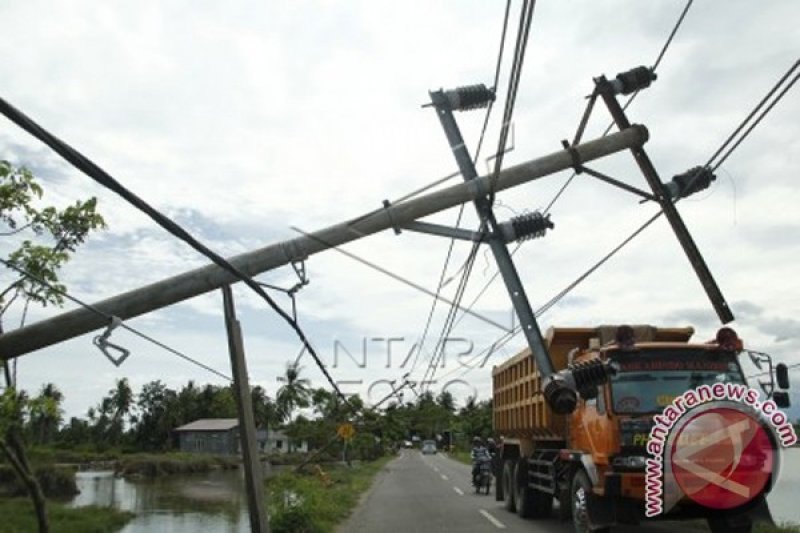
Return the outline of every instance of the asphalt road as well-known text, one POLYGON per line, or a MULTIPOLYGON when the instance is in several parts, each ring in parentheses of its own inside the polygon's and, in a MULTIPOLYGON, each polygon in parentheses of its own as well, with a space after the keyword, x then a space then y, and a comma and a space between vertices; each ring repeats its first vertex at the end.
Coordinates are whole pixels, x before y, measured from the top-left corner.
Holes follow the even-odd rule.
MULTIPOLYGON (((547 520, 524 520, 504 509, 494 498, 494 486, 490 495, 476 495, 470 483, 470 467, 440 454, 423 456, 417 449, 401 451, 401 455, 378 474, 372 487, 351 517, 338 529, 339 533, 451 532, 462 533, 501 531, 511 533, 530 533, 534 531, 549 533, 572 533, 572 522, 560 522, 555 517, 547 520)), ((676 526, 685 529, 687 524, 665 523, 639 528, 629 527, 614 528, 614 532, 655 532, 674 531, 676 526)))

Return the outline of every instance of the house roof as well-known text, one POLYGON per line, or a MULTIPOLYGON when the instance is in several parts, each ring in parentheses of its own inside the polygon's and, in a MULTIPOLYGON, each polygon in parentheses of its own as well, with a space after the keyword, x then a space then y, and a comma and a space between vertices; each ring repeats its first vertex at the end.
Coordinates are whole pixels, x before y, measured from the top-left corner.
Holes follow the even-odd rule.
POLYGON ((234 418, 218 418, 214 419, 200 419, 176 428, 174 431, 227 431, 232 429, 238 427, 239 423, 238 419, 234 418))

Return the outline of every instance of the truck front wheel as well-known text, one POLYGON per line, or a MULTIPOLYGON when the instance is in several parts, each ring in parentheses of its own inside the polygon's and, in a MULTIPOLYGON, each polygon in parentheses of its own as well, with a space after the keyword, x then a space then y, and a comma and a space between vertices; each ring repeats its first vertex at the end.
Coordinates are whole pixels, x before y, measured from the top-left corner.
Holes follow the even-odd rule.
POLYGON ((514 496, 515 489, 514 484, 515 461, 511 460, 506 460, 503 465, 502 474, 502 488, 504 507, 510 512, 516 512, 516 504, 514 496))
POLYGON ((571 485, 571 507, 574 529, 576 533, 608 533, 609 528, 596 528, 591 525, 588 508, 588 498, 592 490, 591 482, 586 474, 583 470, 579 470, 573 477, 571 485))

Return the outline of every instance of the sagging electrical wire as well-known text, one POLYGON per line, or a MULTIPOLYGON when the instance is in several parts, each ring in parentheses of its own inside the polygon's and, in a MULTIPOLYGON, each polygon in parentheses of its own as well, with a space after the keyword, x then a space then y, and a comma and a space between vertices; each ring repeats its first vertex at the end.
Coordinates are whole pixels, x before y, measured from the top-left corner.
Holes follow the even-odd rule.
MULTIPOLYGON (((764 97, 714 153, 709 159, 705 167, 716 170, 753 129, 774 107, 795 83, 800 75, 795 75, 792 79, 771 102, 725 154, 722 158, 716 160, 724 150, 745 127, 800 65, 800 60, 797 60, 768 92, 764 97)), ((659 210, 643 224, 635 230, 615 248, 552 298, 536 312, 536 316, 550 309, 579 284, 639 235, 659 217, 663 214, 663 210, 659 210)), ((511 334, 504 334, 498 341, 504 338, 503 345, 520 332, 522 328, 514 330, 511 334)), ((682 199, 677 198, 676 203, 682 199)))
POLYGON ((305 334, 295 321, 248 275, 200 242, 179 225, 143 200, 82 154, 43 128, 29 117, 13 106, 4 99, 0 98, 0 113, 52 149, 73 166, 101 185, 111 190, 135 207, 146 214, 161 227, 177 238, 184 242, 246 285, 263 299, 296 333, 333 389, 346 405, 350 404, 307 339, 305 334))
MULTIPOLYGON (((694 0, 688 0, 655 60, 650 70, 655 73, 672 42, 678 30, 682 24, 694 0)), ((578 175, 574 171, 559 189, 543 211, 544 214, 549 213, 553 206, 578 175)), ((640 90, 635 90, 622 105, 622 110, 625 112, 640 92, 640 90)), ((615 124, 612 120, 604 131, 601 137, 606 137, 615 124)))
MULTIPOLYGON (((424 347, 437 304, 439 295, 445 284, 444 280, 455 244, 455 240, 451 238, 437 285, 436 294, 430 308, 423 331, 412 365, 410 372, 414 372, 424 347)), ((511 5, 511 0, 507 0, 503 18, 500 40, 495 68, 493 84, 493 90, 496 91, 498 85, 504 52, 511 5)), ((485 115, 474 158, 474 163, 477 164, 481 151, 493 107, 494 101, 490 99, 485 115)), ((456 222, 456 228, 460 226, 465 204, 460 206, 456 222)), ((440 181, 445 181, 451 177, 458 176, 460 171, 440 181)), ((426 190, 431 187, 426 187, 419 191, 426 190)), ((458 299, 453 301, 459 305, 458 299)))
MULTIPOLYGON (((73 296, 66 291, 15 264, 4 259, 0 258, 0 263, 16 271, 22 275, 46 287, 67 299, 102 317, 110 322, 114 317, 83 301, 73 296)), ((147 335, 128 325, 123 322, 120 326, 130 332, 182 359, 218 376, 229 381, 233 381, 231 377, 203 363, 196 359, 186 355, 179 351, 147 335)))
POLYGON ((706 164, 706 168, 711 168, 712 172, 718 169, 741 143, 794 85, 800 76, 800 73, 795 75, 791 80, 753 122, 727 151, 724 155, 720 156, 723 151, 752 119, 758 111, 762 109, 767 102, 800 65, 800 59, 798 59, 776 83, 765 96, 711 157, 706 164), (715 162, 716 157, 720 158, 715 162))
POLYGON ((489 184, 489 202, 491 206, 494 202, 496 186, 502 167, 506 146, 520 81, 535 5, 536 0, 524 0, 520 12, 520 18, 516 40, 515 51, 509 78, 503 118, 493 174, 489 184))
POLYGON ((449 310, 431 360, 430 364, 426 370, 422 382, 424 389, 426 383, 431 382, 435 376, 439 363, 444 356, 444 352, 446 347, 446 342, 452 332, 454 320, 464 294, 476 258, 480 243, 475 242, 472 246, 467 263, 467 267, 462 274, 454 299, 454 302, 458 305, 452 305, 449 310))
MULTIPOLYGON (((688 0, 656 58, 651 69, 654 73, 660 65, 678 30, 682 24, 694 0, 688 0)), ((556 202, 561 196, 577 175, 574 171, 572 174, 556 193, 543 211, 545 215, 549 213, 556 202)), ((498 269, 493 275, 484 285, 473 300, 466 308, 471 310, 478 301, 495 281, 500 273, 498 269)), ((623 106, 623 112, 632 103, 639 91, 637 89, 626 101, 623 106)), ((513 257, 520 248, 522 243, 518 243, 509 254, 513 257)), ((610 131, 614 123, 612 122, 605 130, 601 137, 605 137, 610 131)), ((457 321, 456 325, 462 321, 466 313, 462 312, 457 321)))

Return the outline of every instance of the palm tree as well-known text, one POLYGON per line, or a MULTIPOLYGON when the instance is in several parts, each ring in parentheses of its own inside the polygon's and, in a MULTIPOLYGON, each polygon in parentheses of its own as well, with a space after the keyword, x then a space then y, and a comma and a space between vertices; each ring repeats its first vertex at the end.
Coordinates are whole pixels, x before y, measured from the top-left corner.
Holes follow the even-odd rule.
POLYGON ((30 425, 35 441, 40 444, 45 444, 50 442, 55 435, 63 419, 63 410, 61 407, 64 397, 61 391, 52 383, 48 383, 42 387, 38 397, 31 402, 30 425))
MULTIPOLYGON (((310 404, 310 399, 311 395, 310 382, 307 378, 299 377, 302 369, 297 361, 292 362, 287 362, 285 374, 283 378, 283 384, 279 389, 276 396, 276 403, 282 419, 291 421, 293 411, 298 408, 307 408, 310 404)), ((289 447, 291 451, 291 441, 289 447)))
POLYGON ((110 414, 111 414, 109 439, 112 444, 118 444, 124 430, 124 417, 129 415, 134 402, 134 396, 129 384, 127 378, 118 379, 115 387, 109 391, 107 399, 108 403, 107 407, 110 414))
POLYGON ((264 388, 257 385, 251 389, 251 398, 256 426, 262 428, 266 429, 270 427, 274 427, 281 422, 276 404, 266 393, 264 388))

